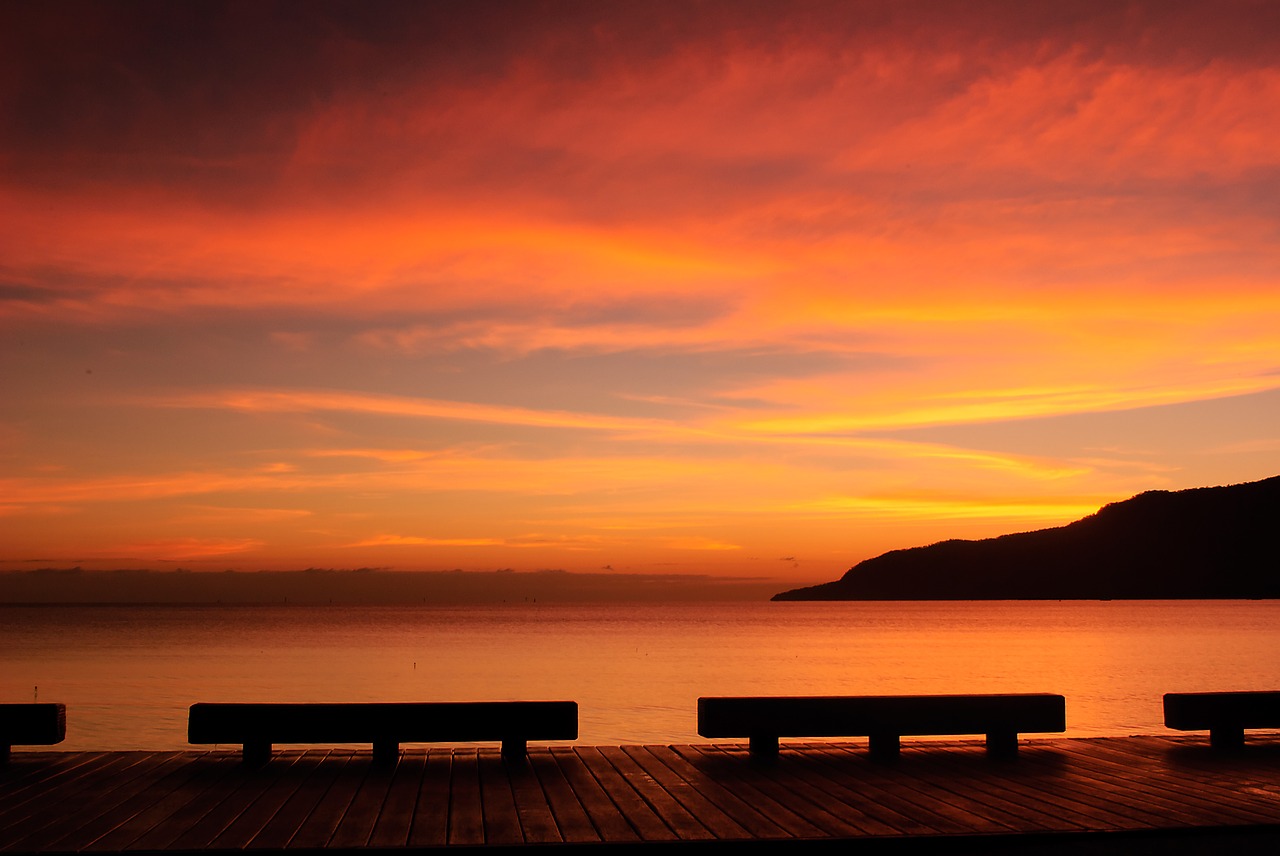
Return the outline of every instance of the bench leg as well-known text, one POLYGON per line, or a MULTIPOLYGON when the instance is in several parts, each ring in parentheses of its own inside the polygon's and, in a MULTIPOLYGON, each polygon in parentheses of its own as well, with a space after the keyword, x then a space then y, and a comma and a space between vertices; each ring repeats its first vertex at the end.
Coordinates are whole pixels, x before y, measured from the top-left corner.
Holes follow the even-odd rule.
POLYGON ((372 745, 372 759, 375 764, 387 766, 393 766, 398 763, 400 755, 400 749, 398 741, 390 740, 383 741, 374 741, 372 745))
POLYGON ((256 741, 248 741, 243 744, 242 757, 243 763, 247 766, 260 766, 265 764, 270 760, 272 749, 272 744, 268 742, 256 741))
POLYGON ((501 742, 501 755, 505 761, 522 761, 526 759, 527 753, 527 740, 518 738, 504 738, 501 742))
POLYGON ((872 756, 882 759, 890 759, 898 757, 900 753, 900 736, 896 734, 889 734, 882 733, 869 735, 869 751, 872 756))
POLYGON ((1226 750, 1242 748, 1244 743, 1244 733, 1243 728, 1223 727, 1210 729, 1210 744, 1214 749, 1226 750))
POLYGON ((749 754, 753 757, 761 759, 777 758, 779 751, 779 738, 775 735, 751 735, 749 739, 749 754))
POLYGON ((11 747, 6 744, 0 744, 0 765, 6 764, 9 762, 11 754, 11 747))
POLYGON ((1003 756, 1015 756, 1018 751, 1018 734, 1014 732, 994 732, 986 734, 986 749, 989 754, 1003 756))

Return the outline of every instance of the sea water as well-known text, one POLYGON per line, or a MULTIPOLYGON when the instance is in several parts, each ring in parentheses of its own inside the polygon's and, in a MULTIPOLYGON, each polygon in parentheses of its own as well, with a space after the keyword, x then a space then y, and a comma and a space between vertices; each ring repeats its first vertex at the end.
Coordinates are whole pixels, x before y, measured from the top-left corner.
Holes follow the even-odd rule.
POLYGON ((187 706, 195 702, 432 701, 510 699, 571 699, 580 703, 580 742, 592 744, 696 742, 696 699, 703 695, 782 695, 1050 692, 1066 695, 1068 735, 1116 735, 1163 732, 1161 695, 1173 691, 1280 689, 1280 603, 1270 601, 761 603, 577 604, 528 603, 476 606, 0 606, 0 702, 63 702, 69 707, 66 749, 184 749, 187 706))

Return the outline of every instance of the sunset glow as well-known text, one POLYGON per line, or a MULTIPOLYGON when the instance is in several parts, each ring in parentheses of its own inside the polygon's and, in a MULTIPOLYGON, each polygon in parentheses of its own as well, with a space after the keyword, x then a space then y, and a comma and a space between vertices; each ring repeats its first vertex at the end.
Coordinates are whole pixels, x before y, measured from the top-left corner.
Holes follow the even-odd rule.
POLYGON ((1025 3, 7 3, 0 13, 0 267, 0 567, 539 569, 770 576, 787 584, 823 581, 886 549, 1058 525, 1144 490, 1236 483, 1280 474, 1280 6, 1253 2, 1025 3))

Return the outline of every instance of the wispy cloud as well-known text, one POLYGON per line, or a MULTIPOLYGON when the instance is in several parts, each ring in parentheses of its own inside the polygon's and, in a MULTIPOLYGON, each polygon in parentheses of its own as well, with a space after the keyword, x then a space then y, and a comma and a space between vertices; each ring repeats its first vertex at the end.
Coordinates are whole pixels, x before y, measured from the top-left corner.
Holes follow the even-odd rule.
POLYGON ((1055 498, 956 496, 904 495, 838 496, 823 498, 800 506, 798 510, 810 513, 823 513, 843 516, 853 514, 892 519, 917 519, 924 517, 935 519, 982 519, 1041 522, 1050 521, 1069 521, 1091 514, 1108 501, 1109 497, 1080 497, 1065 501, 1055 498))
POLYGON ((433 538, 417 536, 394 535, 384 534, 361 540, 344 546, 351 548, 376 547, 424 546, 433 547, 475 547, 502 546, 507 543, 501 539, 483 538, 433 538))
POLYGON ((183 408, 220 409, 267 413, 288 412, 334 411, 492 423, 510 425, 614 431, 674 430, 672 426, 657 420, 627 418, 608 415, 539 410, 509 406, 331 391, 264 390, 232 390, 158 397, 148 402, 154 406, 183 408))
POLYGON ((184 538, 169 540, 152 540, 96 546, 92 557, 96 559, 140 559, 146 561, 169 562, 218 558, 244 553, 263 547, 263 542, 253 539, 184 538))
POLYGON ((487 567, 584 563, 673 561, 725 573, 750 557, 806 554, 805 573, 838 570, 885 535, 922 540, 1065 519, 1142 489, 1259 478, 1278 469, 1273 398, 1279 344, 1280 92, 1273 11, 1257 3, 954 4, 759 4, 658 2, 654 5, 570 4, 551 17, 540 8, 379 4, 352 19, 322 4, 202 10, 198 47, 171 39, 196 14, 186 4, 99 4, 67 17, 56 4, 11 4, 0 11, 0 221, 0 356, 5 368, 5 407, 0 412, 0 542, 25 555, 125 555, 109 545, 154 544, 135 555, 226 550, 246 562, 328 564, 321 553, 378 553, 425 568, 438 556, 487 567))

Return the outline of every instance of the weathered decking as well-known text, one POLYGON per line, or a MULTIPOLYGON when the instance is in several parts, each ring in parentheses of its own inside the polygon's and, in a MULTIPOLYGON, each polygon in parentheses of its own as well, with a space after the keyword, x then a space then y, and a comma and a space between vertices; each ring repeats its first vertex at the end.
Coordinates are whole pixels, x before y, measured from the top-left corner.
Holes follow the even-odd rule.
POLYGON ((0 770, 0 850, 16 852, 254 850, 472 845, 609 844, 742 842, 743 850, 781 841, 860 846, 882 852, 1029 850, 1036 852, 1128 852, 1147 849, 1219 853, 1223 846, 1276 853, 1280 837, 1280 737, 1252 739, 1242 752, 1213 753, 1202 736, 1026 740, 1016 759, 989 758, 980 741, 906 741, 897 761, 873 761, 862 743, 785 744, 775 763, 751 762, 743 744, 599 747, 532 747, 526 764, 503 763, 496 747, 408 749, 395 767, 374 766, 368 752, 320 749, 282 751, 263 769, 244 769, 238 751, 105 753, 14 750, 12 763, 0 770))

